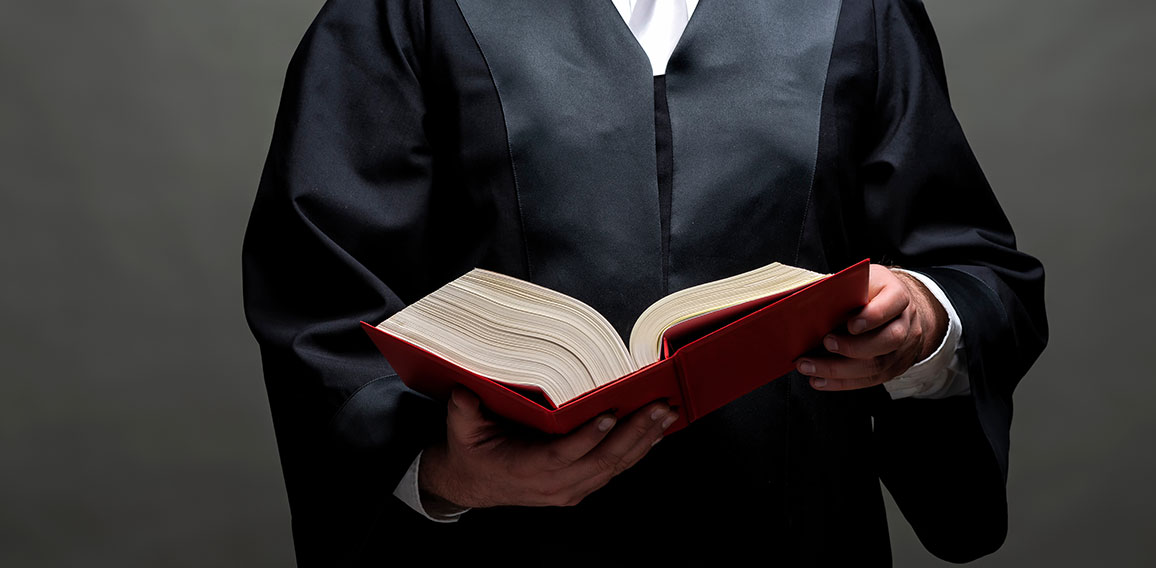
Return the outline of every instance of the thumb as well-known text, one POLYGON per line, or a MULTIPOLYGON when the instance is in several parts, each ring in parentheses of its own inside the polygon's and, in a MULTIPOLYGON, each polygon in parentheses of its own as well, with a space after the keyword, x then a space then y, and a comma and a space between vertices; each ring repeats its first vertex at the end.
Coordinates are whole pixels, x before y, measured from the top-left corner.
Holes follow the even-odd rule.
POLYGON ((873 298, 879 294, 886 285, 897 278, 890 268, 886 266, 877 264, 869 264, 869 270, 868 293, 869 298, 873 298))
POLYGON ((482 415, 480 399, 473 393, 462 387, 455 387, 451 394, 447 410, 447 429, 450 440, 466 445, 472 445, 485 436, 486 431, 492 423, 482 415))

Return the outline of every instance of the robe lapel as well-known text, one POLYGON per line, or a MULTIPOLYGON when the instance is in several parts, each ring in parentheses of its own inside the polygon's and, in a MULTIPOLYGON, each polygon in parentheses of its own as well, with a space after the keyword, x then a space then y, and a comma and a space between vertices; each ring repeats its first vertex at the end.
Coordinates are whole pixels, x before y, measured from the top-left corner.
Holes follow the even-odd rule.
POLYGON ((670 257, 672 291, 747 270, 774 261, 796 264, 802 225, 811 190, 818 148, 821 101, 841 3, 837 0, 734 2, 701 2, 668 63, 666 83, 673 142, 673 184, 670 257))
POLYGON ((670 262, 670 291, 746 270, 773 260, 794 262, 815 165, 821 99, 840 3, 836 0, 749 2, 701 2, 670 57, 666 79, 672 136, 673 178, 669 259, 664 258, 656 162, 654 84, 647 56, 611 2, 458 0, 458 5, 486 61, 502 106, 520 211, 525 231, 530 279, 583 300, 602 312, 625 338, 640 311, 662 295, 663 262, 670 262))
POLYGON ((459 0, 458 4, 490 70, 502 106, 525 233, 531 280, 583 300, 605 315, 624 338, 643 308, 661 296, 660 231, 654 146, 653 86, 649 60, 610 2, 459 0))

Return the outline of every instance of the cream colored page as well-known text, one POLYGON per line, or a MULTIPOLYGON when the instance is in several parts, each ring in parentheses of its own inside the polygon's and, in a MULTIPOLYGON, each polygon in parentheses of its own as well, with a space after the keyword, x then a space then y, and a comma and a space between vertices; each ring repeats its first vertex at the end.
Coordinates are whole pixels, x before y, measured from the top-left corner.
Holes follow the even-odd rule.
POLYGON ((641 368, 660 359, 663 333, 673 326, 693 318, 709 313, 803 286, 827 276, 811 271, 778 263, 772 263, 757 269, 727 278, 688 288, 667 296, 654 303, 638 318, 630 336, 630 351, 636 365, 641 368))

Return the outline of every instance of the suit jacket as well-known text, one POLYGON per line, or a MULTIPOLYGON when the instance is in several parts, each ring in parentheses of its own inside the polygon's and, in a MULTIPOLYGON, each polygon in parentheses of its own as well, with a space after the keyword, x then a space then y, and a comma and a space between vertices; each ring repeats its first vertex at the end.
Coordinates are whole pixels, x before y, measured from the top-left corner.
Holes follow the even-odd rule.
POLYGON ((245 309, 261 350, 301 566, 374 564, 420 557, 494 557, 510 564, 584 564, 635 559, 681 563, 757 552, 788 565, 890 562, 880 478, 928 549, 945 560, 964 561, 998 549, 1006 535, 1006 482, 1012 390, 1046 344, 1042 265, 1016 248, 1013 232, 951 112, 938 44, 921 4, 913 0, 701 2, 660 77, 652 77, 647 57, 610 2, 462 0, 346 0, 327 2, 291 60, 273 138, 244 244, 245 309), (792 372, 660 443, 643 461, 573 508, 498 508, 472 511, 456 524, 431 524, 390 495, 419 449, 444 436, 444 406, 406 389, 358 328, 358 320, 376 322, 477 265, 560 290, 599 309, 624 336, 642 308, 669 292, 778 261, 830 273, 864 257, 924 272, 943 288, 962 319, 972 395, 939 400, 890 400, 881 387, 842 393, 816 392, 792 372))

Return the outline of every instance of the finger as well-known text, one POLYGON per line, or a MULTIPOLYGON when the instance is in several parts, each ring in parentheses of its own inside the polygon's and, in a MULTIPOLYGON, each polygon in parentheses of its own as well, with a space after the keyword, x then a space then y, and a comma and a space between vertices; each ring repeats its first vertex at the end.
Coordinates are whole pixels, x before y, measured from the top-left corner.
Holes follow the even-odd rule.
POLYGON ((623 420, 604 441, 580 460, 574 464, 573 473, 579 477, 589 478, 605 471, 610 471, 614 474, 621 473, 627 466, 627 458, 636 445, 641 443, 648 446, 660 437, 662 431, 674 422, 670 419, 675 416, 664 402, 656 402, 642 408, 623 420))
POLYGON ((632 467, 646 455, 663 437, 666 431, 677 421, 679 416, 674 408, 667 415, 659 420, 654 422, 648 435, 642 438, 625 454, 623 458, 625 469, 632 467))
POLYGON ((451 393, 450 399, 447 405, 447 431, 450 440, 459 444, 470 446, 478 444, 488 438, 494 423, 483 415, 481 408, 481 401, 474 393, 462 387, 456 387, 451 393))
POLYGON ((864 359, 855 359, 838 356, 830 357, 810 357, 799 359, 796 364, 797 371, 807 376, 831 379, 859 379, 879 376, 885 372, 889 365, 886 357, 875 357, 864 359))
POLYGON ((863 359, 886 355, 898 351, 907 342, 910 326, 906 318, 898 317, 881 327, 859 335, 830 334, 824 338, 823 343, 825 348, 830 352, 850 358, 863 359))
POLYGON ((869 298, 873 298, 887 284, 888 280, 887 276, 890 274, 890 270, 887 266, 871 263, 869 267, 868 294, 869 298))
POLYGON ((616 418, 610 414, 604 414, 590 421, 575 431, 562 437, 556 439, 547 444, 544 453, 546 462, 544 466, 547 469, 559 469, 568 467, 586 455, 603 441, 616 423, 616 418))
POLYGON ((871 377, 851 379, 830 379, 819 377, 813 377, 810 382, 813 388, 823 391, 842 391, 859 389, 871 387, 885 382, 881 377, 871 377))
POLYGON ((906 286, 892 275, 890 283, 882 287, 877 295, 875 295, 847 325, 848 331, 852 334, 860 334, 881 326, 902 314, 909 304, 910 300, 906 286))
POLYGON ((593 476, 579 481, 564 504, 569 505, 575 505, 591 493, 605 485, 616 475, 636 465, 662 438, 664 433, 678 418, 678 414, 673 410, 658 420, 651 423, 651 429, 646 436, 639 438, 632 448, 623 455, 621 465, 616 468, 607 468, 600 471, 593 476))

